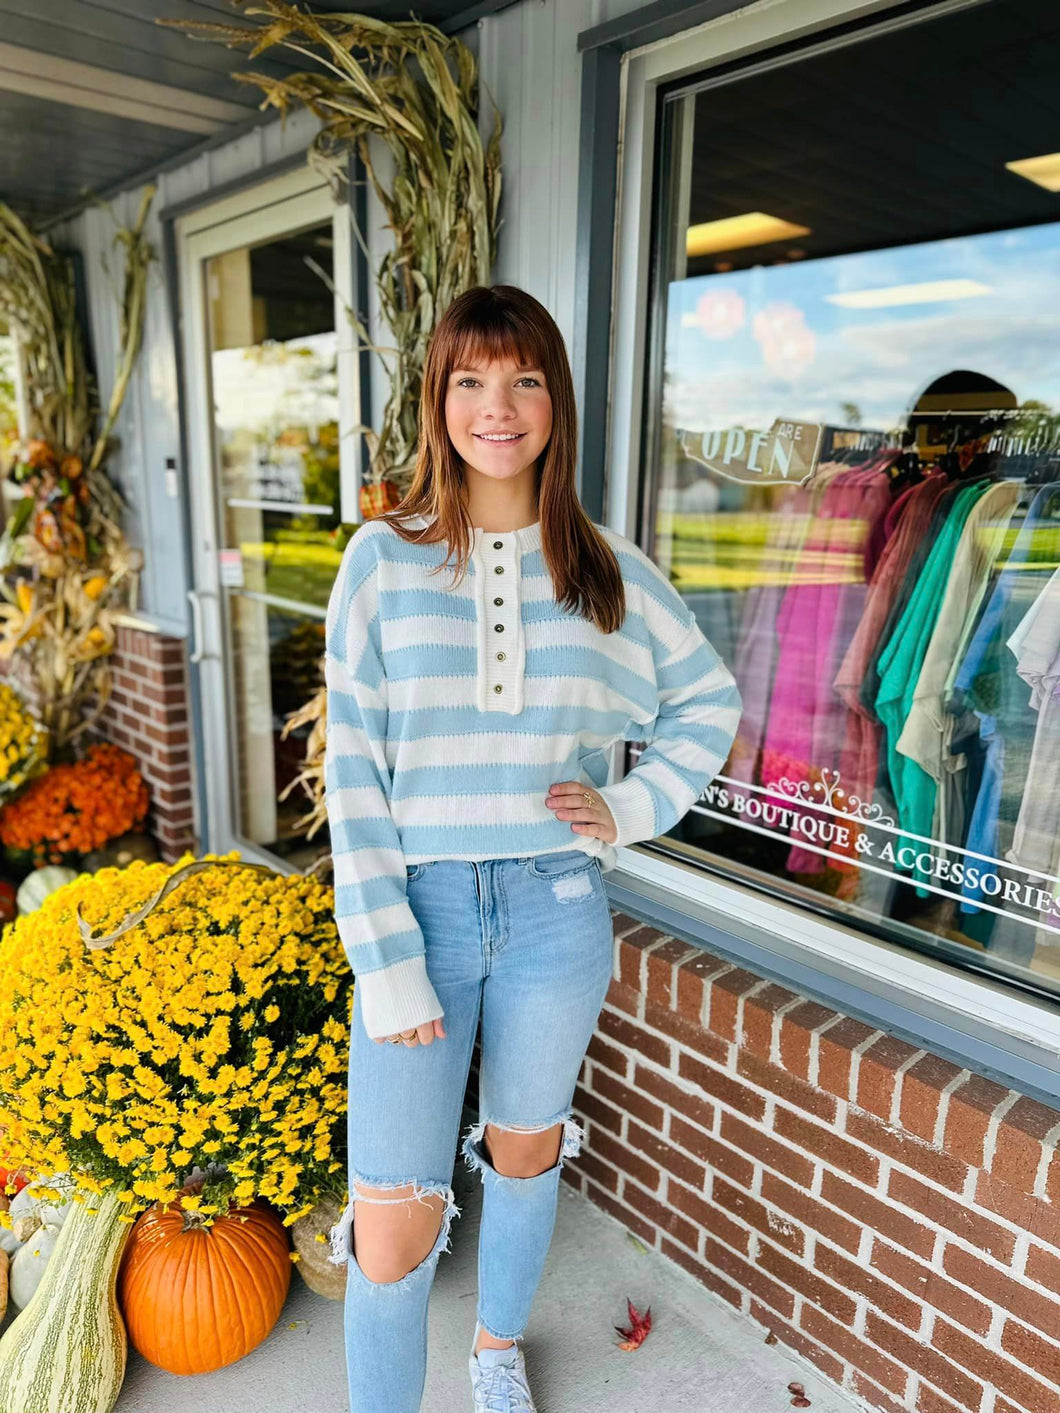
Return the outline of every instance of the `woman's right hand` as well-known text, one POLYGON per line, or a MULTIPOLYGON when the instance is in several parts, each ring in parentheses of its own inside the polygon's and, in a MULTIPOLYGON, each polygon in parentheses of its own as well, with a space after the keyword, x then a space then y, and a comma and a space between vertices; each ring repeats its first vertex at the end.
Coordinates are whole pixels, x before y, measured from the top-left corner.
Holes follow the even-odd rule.
POLYGON ((397 1033, 389 1037, 376 1037, 376 1043, 400 1043, 408 1048, 413 1048, 418 1045, 430 1045, 436 1038, 445 1040, 446 1036, 442 1019, 438 1018, 433 1021, 424 1023, 416 1028, 397 1033))

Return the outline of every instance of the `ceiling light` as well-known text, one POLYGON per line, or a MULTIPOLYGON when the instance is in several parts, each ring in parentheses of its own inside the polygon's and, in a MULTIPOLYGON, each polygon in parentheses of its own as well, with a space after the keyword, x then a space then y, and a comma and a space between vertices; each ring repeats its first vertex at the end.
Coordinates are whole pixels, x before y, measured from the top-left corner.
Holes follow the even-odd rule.
POLYGON ((914 304, 942 302, 982 296, 992 292, 990 287, 972 279, 951 279, 846 292, 824 296, 826 301, 847 309, 872 309, 914 304))
POLYGON ((686 252, 688 257, 702 256, 811 235, 810 229, 761 212, 751 212, 745 214, 690 226, 686 238, 686 252))
POLYGON ((1005 163, 1006 169, 1052 192, 1060 192, 1060 152, 1005 163))

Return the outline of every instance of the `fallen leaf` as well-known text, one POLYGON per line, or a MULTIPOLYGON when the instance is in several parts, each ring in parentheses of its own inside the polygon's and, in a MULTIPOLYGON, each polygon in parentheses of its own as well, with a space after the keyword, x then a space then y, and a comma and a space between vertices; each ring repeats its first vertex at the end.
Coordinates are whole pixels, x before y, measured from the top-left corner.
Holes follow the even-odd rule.
POLYGON ((807 1408, 811 1406, 811 1401, 807 1398, 803 1396, 798 1396, 792 1399, 791 1407, 800 1408, 807 1408))
POLYGON ((770 1330, 764 1341, 768 1345, 777 1344, 777 1337, 774 1332, 770 1330))
POLYGON ((787 1390, 794 1395, 805 1396, 805 1388, 801 1383, 794 1381, 788 1383, 787 1390))
POLYGON ((623 1337, 623 1341, 618 1347, 624 1351, 629 1352, 638 1349, 651 1330, 651 1314, 650 1307, 646 1310, 643 1317, 627 1296, 627 1309, 631 1327, 625 1328, 615 1325, 615 1330, 623 1337))

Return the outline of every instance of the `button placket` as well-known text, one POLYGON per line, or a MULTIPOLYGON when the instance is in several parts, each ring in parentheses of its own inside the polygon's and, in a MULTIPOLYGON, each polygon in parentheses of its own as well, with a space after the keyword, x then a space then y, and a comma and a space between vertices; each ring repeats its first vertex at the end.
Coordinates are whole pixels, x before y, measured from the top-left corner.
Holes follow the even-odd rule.
POLYGON ((514 675, 518 668, 518 639, 520 627, 519 588, 519 546, 514 534, 497 533, 482 535, 479 541, 478 568, 485 576, 478 602, 485 619, 478 639, 484 648, 484 660, 478 667, 484 675, 484 709, 513 712, 519 710, 518 684, 514 675))

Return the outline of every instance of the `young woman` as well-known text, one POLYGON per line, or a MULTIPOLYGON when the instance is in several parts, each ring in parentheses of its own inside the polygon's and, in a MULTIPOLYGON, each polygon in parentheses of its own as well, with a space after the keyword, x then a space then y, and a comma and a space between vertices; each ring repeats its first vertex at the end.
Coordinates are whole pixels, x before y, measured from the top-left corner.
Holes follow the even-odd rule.
POLYGON ((332 1233, 333 1261, 347 1263, 345 1325, 351 1413, 418 1413, 425 1382, 427 1299, 454 1209, 451 1179, 472 1049, 481 1023, 479 1119, 464 1139, 463 1154, 483 1182, 477 1321, 469 1363, 474 1407, 482 1413, 534 1413, 519 1346, 552 1236, 561 1163, 578 1152, 581 1134, 570 1114, 576 1079, 612 974, 613 930, 602 874, 617 863, 616 848, 665 833, 685 814, 726 759, 741 712, 737 688, 671 583, 632 541, 588 519, 575 493, 576 413, 572 380, 561 332, 542 304, 517 287, 471 288, 453 302, 432 335, 424 372, 414 484, 400 507, 361 526, 345 551, 328 609, 326 798, 333 850, 337 925, 356 977, 349 1064, 349 1205, 332 1233), (651 742, 624 780, 607 785, 606 748, 621 739, 651 742), (449 584, 438 576, 455 549, 458 572, 449 584))

